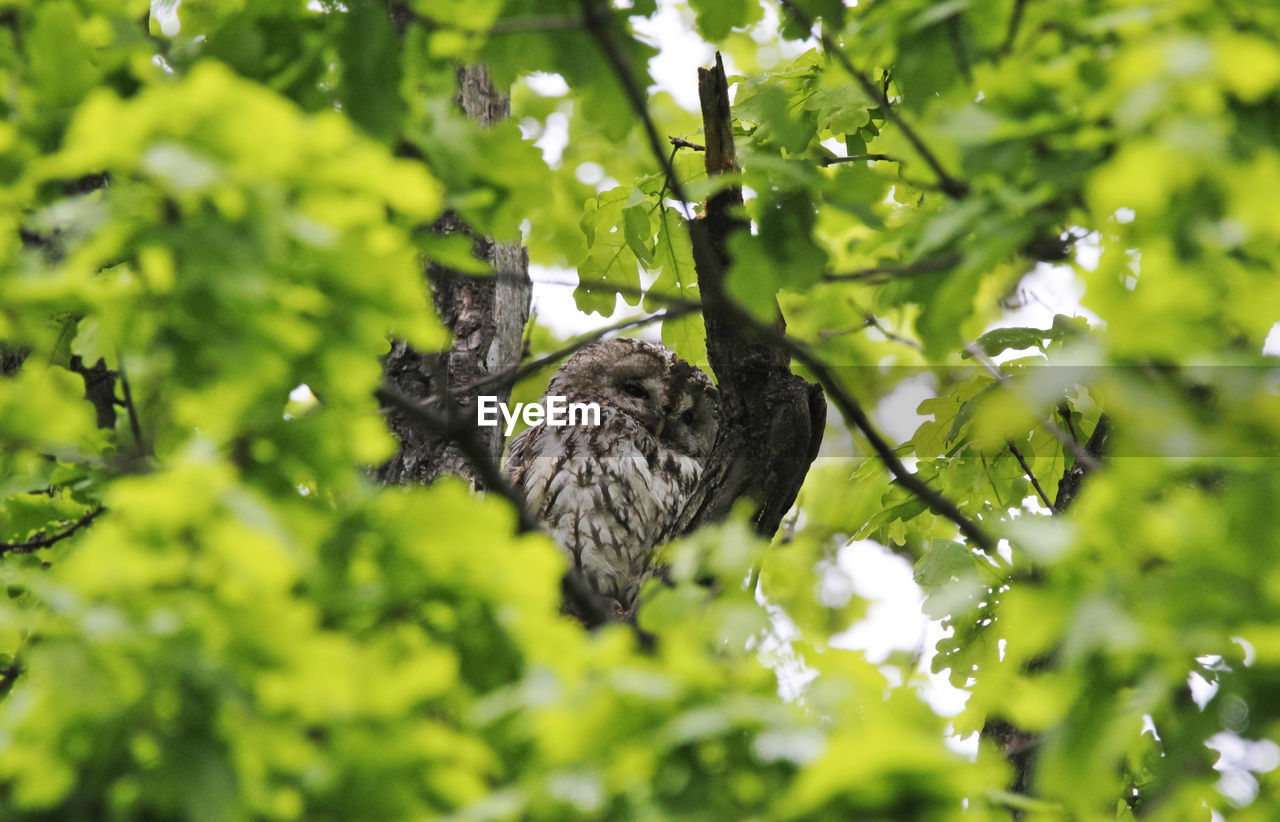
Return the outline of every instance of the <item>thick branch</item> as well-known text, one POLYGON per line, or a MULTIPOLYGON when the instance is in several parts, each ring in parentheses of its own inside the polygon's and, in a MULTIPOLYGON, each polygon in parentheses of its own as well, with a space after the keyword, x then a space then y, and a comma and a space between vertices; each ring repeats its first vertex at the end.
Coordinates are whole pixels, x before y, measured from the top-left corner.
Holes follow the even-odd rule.
POLYGON ((115 407, 117 403, 115 391, 116 372, 109 370, 106 365, 105 360, 101 358, 91 367, 84 366, 82 359, 78 354, 70 358, 69 369, 82 377, 85 387, 85 396, 95 408, 97 426, 101 429, 114 429, 116 421, 115 407))
MULTIPOLYGON (((793 502, 821 443, 826 418, 826 405, 820 389, 791 373, 788 354, 780 343, 784 327, 780 314, 766 334, 758 333, 765 324, 746 316, 727 295, 726 278, 730 273, 729 238, 747 226, 738 213, 742 204, 741 189, 732 185, 716 193, 707 204, 704 218, 690 222, 690 232, 707 336, 708 359, 719 383, 722 413, 720 438, 704 472, 704 479, 688 506, 686 528, 724 518, 737 500, 745 496, 756 502, 755 530, 772 537, 793 502)), ((699 69, 699 90, 706 141, 704 162, 709 177, 739 169, 733 139, 727 80, 719 54, 712 69, 699 69)))
POLYGON ((1071 505, 1078 494, 1086 477, 1098 468, 1101 460, 1106 451, 1111 431, 1110 421, 1106 414, 1101 414, 1090 438, 1084 447, 1084 452, 1090 459, 1079 458, 1065 473, 1059 483, 1057 496, 1052 507, 1056 513, 1062 513, 1071 505))

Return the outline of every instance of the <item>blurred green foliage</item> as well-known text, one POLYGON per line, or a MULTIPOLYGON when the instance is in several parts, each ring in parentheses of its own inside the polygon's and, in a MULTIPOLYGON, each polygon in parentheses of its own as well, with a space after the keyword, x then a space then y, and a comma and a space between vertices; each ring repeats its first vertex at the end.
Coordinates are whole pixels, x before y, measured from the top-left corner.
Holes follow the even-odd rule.
MULTIPOLYGON (((977 553, 834 422, 783 539, 766 546, 737 518, 667 548, 674 585, 652 587, 639 621, 658 641, 648 653, 619 625, 589 635, 557 613, 562 556, 543 535, 516 536, 514 512, 459 485, 380 489, 364 471, 393 448, 373 397, 391 334, 427 349, 447 345, 420 277, 422 255, 464 268, 468 250, 423 230, 446 207, 490 237, 524 236, 535 263, 577 266, 581 308, 609 312, 618 297, 652 311, 697 294, 685 212, 673 200, 610 62, 580 24, 581 4, 538 0, 406 2, 270 2, 33 0, 0 6, 0 341, 30 354, 0 396, 0 816, 7 820, 480 819, 509 820, 1004 819, 1014 807, 1037 819, 1273 819, 1280 810, 1280 410, 1264 341, 1280 316, 1280 11, 1263 2, 1168 0, 796 3, 827 41, 771 2, 692 2, 687 22, 731 59, 748 232, 734 238, 730 293, 762 319, 776 311, 869 409, 908 384, 928 384, 917 431, 897 447, 922 477, 1003 542, 999 556, 977 553), (914 562, 926 613, 947 627, 932 664, 970 697, 952 721, 929 709, 912 659, 874 665, 832 640, 867 612, 863 598, 823 593, 843 545, 871 537, 914 562), (1051 262, 1080 279, 1092 321, 1060 315, 1034 328, 1004 318, 1024 276, 1051 262), (513 94, 513 120, 484 131, 454 109, 456 61, 483 61, 513 94), (1035 736, 1029 798, 1008 791, 1013 771, 993 744, 969 757, 946 743, 996 719, 1035 736), (1065 512, 1050 513, 1031 479, 1050 497, 1104 411, 1115 428, 1104 463, 1065 512), (101 361, 129 381, 114 429, 99 430, 75 366, 101 361), (550 164, 530 142, 562 124, 568 143, 550 164), (966 186, 944 192, 939 167, 966 186), (529 79, 559 74, 566 90, 529 79)), ((646 86, 655 45, 631 27, 656 6, 638 1, 615 17, 616 57, 646 86)), ((660 132, 697 141, 698 117, 657 93, 648 109, 660 132)), ((692 361, 706 362, 697 315, 664 323, 662 337, 692 361)), ((709 195, 700 155, 681 149, 672 164, 687 191, 709 195)), ((538 329, 535 352, 559 344, 538 329)))

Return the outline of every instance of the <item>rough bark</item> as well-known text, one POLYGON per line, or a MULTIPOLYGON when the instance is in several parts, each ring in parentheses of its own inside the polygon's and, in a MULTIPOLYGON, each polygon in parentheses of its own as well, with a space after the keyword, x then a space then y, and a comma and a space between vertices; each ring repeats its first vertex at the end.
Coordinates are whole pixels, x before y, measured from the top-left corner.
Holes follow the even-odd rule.
MULTIPOLYGON (((753 331, 751 323, 727 295, 724 282, 730 271, 729 236, 747 227, 737 213, 743 202, 740 188, 730 186, 709 200, 704 216, 690 224, 696 270, 702 299, 709 362, 717 377, 722 403, 722 425, 719 439, 686 516, 686 529, 723 519, 743 496, 755 501, 754 527, 763 536, 772 536, 794 500, 821 443, 826 417, 826 401, 820 388, 791 373, 788 353, 753 331)), ((738 169, 732 134, 727 80, 718 54, 715 68, 699 70, 699 88, 706 138, 705 163, 708 176, 738 169)), ((785 328, 779 315, 776 328, 785 328)))
MULTIPOLYGON (((503 448, 503 434, 498 427, 477 428, 475 410, 479 392, 495 393, 502 402, 509 398, 510 388, 499 385, 469 388, 488 376, 520 362, 523 329, 528 317, 531 291, 526 250, 518 244, 501 244, 476 235, 457 215, 449 212, 436 221, 431 230, 441 234, 462 234, 472 237, 474 256, 492 266, 495 278, 473 278, 428 261, 425 267, 437 313, 454 338, 450 350, 441 352, 418 352, 401 340, 395 340, 383 361, 387 386, 401 395, 426 403, 461 426, 470 426, 496 462, 503 448)), ((398 453, 376 470, 377 479, 384 483, 430 483, 443 474, 465 477, 478 491, 486 488, 472 460, 458 444, 456 437, 424 425, 421 418, 393 406, 386 409, 389 426, 401 445, 398 453)), ((494 88, 484 67, 463 67, 458 70, 458 106, 483 125, 488 126, 509 115, 509 99, 494 88)))

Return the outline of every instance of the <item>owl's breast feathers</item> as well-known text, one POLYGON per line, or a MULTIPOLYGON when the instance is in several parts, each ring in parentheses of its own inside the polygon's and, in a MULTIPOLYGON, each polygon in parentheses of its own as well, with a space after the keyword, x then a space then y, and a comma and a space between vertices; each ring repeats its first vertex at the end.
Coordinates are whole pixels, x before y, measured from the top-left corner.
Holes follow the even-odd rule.
POLYGON ((631 607, 641 583, 653 573, 653 548, 677 536, 671 531, 702 470, 696 459, 668 449, 629 419, 604 409, 599 426, 533 427, 513 439, 504 469, 525 498, 529 510, 543 522, 556 542, 567 551, 597 593, 616 598, 625 609, 631 607))

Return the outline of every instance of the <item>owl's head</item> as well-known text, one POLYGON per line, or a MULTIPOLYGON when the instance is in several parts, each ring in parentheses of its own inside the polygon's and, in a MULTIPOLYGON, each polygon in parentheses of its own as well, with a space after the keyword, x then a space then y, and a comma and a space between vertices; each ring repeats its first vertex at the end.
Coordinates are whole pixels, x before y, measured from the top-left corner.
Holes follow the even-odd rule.
POLYGON ((718 425, 718 401, 715 388, 707 374, 678 357, 664 345, 628 338, 615 338, 596 343, 581 350, 563 364, 551 381, 545 394, 566 396, 571 402, 598 402, 604 414, 622 414, 634 420, 666 445, 689 455, 702 457, 711 451, 718 425))
POLYGON ((708 374, 669 352, 673 360, 666 385, 667 396, 664 411, 665 419, 660 438, 674 449, 699 459, 706 458, 714 446, 719 426, 719 396, 708 374))

